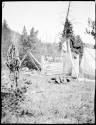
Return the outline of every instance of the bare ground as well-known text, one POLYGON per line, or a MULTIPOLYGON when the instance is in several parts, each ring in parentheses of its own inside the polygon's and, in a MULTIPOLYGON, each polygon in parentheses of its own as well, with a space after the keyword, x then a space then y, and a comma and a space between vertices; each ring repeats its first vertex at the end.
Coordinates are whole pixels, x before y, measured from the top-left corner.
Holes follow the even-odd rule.
POLYGON ((95 85, 95 81, 83 81, 79 82, 76 80, 70 80, 72 81, 65 84, 54 84, 54 82, 50 79, 54 76, 46 76, 40 73, 28 71, 22 71, 20 72, 20 76, 18 82, 20 90, 21 90, 18 95, 17 95, 13 93, 8 94, 7 91, 10 86, 11 82, 9 78, 9 72, 5 69, 3 70, 2 71, 2 77, 1 75, 2 80, 1 89, 6 89, 6 95, 5 93, 1 93, 2 101, 2 115, 1 122, 4 123, 65 123, 63 124, 70 123, 95 123, 94 108, 94 103, 95 85))

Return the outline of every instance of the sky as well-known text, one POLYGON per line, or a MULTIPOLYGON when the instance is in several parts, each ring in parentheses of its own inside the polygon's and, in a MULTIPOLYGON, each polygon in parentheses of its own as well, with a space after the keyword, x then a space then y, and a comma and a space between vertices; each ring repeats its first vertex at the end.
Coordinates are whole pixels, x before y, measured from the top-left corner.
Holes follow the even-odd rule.
MULTIPOLYGON (((43 42, 56 42, 60 41, 60 35, 62 32, 64 27, 63 24, 64 24, 68 6, 69 2, 67 1, 47 1, 43 2, 43 1, 38 2, 33 1, 28 2, 24 1, 26 2, 3 2, 5 3, 3 8, 2 9, 2 20, 5 19, 6 19, 8 24, 11 29, 21 34, 23 30, 24 25, 25 25, 28 33, 29 34, 32 27, 39 31, 38 36, 43 42)), ((78 1, 72 1, 70 5, 69 17, 68 17, 70 21, 71 20, 73 27, 74 32, 76 35, 80 35, 84 43, 89 41, 93 43, 92 41, 96 42, 95 41, 92 37, 93 36, 87 35, 85 32, 87 26, 88 28, 88 18, 90 18, 93 20, 95 20, 95 2, 87 1, 88 2, 78 1)))

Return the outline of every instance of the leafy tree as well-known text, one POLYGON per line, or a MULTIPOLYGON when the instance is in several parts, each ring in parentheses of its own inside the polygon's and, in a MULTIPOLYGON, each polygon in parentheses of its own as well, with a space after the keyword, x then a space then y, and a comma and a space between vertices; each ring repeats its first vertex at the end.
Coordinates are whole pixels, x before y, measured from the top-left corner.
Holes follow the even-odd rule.
MULTIPOLYGON (((88 20, 88 27, 89 25, 88 30, 86 27, 86 32, 90 35, 95 39, 95 42, 96 42, 96 27, 96 21, 92 21, 92 19, 90 17, 88 20)), ((94 48, 96 49, 96 43, 94 44, 94 48)))
POLYGON ((88 25, 90 29, 87 29, 86 27, 86 32, 94 37, 95 40, 96 38, 96 31, 95 33, 96 29, 96 21, 92 21, 90 17, 88 20, 88 25))

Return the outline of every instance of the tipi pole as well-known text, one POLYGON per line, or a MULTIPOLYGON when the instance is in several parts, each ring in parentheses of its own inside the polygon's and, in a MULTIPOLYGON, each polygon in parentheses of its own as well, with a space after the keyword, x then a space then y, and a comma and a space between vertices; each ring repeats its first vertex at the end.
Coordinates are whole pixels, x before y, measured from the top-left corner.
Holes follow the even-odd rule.
POLYGON ((22 59, 21 62, 21 66, 22 64, 22 63, 26 57, 27 56, 27 52, 22 59))
POLYGON ((31 54, 31 52, 28 53, 31 55, 31 57, 33 57, 33 59, 35 59, 33 60, 34 63, 38 70, 38 71, 40 71, 37 65, 36 65, 36 63, 35 63, 36 59, 33 57, 33 55, 31 54), (34 60, 35 60, 35 61, 34 60))
POLYGON ((38 62, 38 61, 32 54, 30 49, 29 51, 28 51, 36 62, 41 66, 40 62, 38 62))
POLYGON ((69 1, 69 4, 66 17, 66 21, 68 18, 70 6, 70 2, 72 1, 69 1))
MULTIPOLYGON (((76 74, 77 80, 78 78, 78 76, 75 70, 74 62, 73 61, 71 52, 70 45, 70 39, 65 38, 67 39, 67 52, 69 53, 72 64, 74 70, 76 74)), ((69 1, 69 4, 66 17, 66 21, 68 18, 70 6, 70 2, 72 1, 69 1)))

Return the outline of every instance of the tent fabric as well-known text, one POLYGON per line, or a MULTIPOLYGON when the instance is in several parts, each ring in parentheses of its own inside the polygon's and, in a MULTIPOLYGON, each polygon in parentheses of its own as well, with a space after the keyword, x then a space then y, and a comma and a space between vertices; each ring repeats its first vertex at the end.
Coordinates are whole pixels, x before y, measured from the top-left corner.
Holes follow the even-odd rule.
POLYGON ((62 45, 62 50, 65 52, 67 52, 67 45, 65 41, 62 45))
POLYGON ((41 66, 39 62, 37 62, 37 61, 34 56, 33 56, 31 52, 27 52, 23 58, 21 62, 21 67, 26 66, 30 69, 34 69, 41 70, 41 66))
POLYGON ((80 72, 84 77, 91 78, 95 78, 95 69, 96 71, 95 66, 95 49, 86 48, 85 46, 84 51, 81 63, 80 68, 80 72))
POLYGON ((79 55, 78 54, 74 54, 73 56, 72 54, 73 58, 74 68, 72 65, 72 77, 78 77, 79 75, 79 55), (75 67, 75 71, 74 69, 75 67))
POLYGON ((96 72, 95 63, 96 58, 95 56, 96 50, 91 47, 84 46, 83 56, 82 57, 80 62, 82 63, 79 63, 79 54, 75 59, 73 56, 73 52, 72 55, 72 61, 71 58, 69 52, 65 51, 67 50, 66 45, 67 44, 63 44, 62 51, 62 55, 61 53, 63 60, 63 73, 66 75, 78 76, 82 76, 89 79, 94 79, 95 77, 95 70, 96 72), (74 66, 73 68, 72 62, 73 59, 74 66), (75 67, 75 71, 74 69, 75 67))
POLYGON ((62 51, 63 65, 63 71, 64 75, 72 75, 72 77, 78 77, 79 75, 79 55, 74 53, 75 52, 71 52, 70 47, 70 44, 68 44, 69 47, 67 48, 67 46, 66 42, 64 42, 62 46, 62 51), (68 51, 66 50, 68 49, 68 51))
MULTIPOLYGON (((71 48, 68 48, 67 48, 67 44, 65 41, 62 46, 62 55, 61 53, 63 60, 63 71, 64 75, 72 75, 73 77, 77 77, 79 74, 79 67, 78 69, 79 65, 79 58, 77 57, 80 57, 76 54, 75 53, 71 53, 72 55, 70 55, 70 53, 71 52, 67 51, 67 49, 69 50, 71 48), (74 65, 73 67, 72 61, 73 61, 74 65), (72 56, 72 60, 71 57, 71 56, 72 56), (74 58, 75 57, 77 58, 74 58), (75 69, 74 70, 74 68, 75 68, 75 69)), ((69 47, 70 47, 70 46, 69 45, 69 47)))
POLYGON ((64 52, 62 56, 63 60, 63 73, 66 75, 71 75, 72 73, 72 63, 70 58, 70 54, 67 52, 65 52, 65 54, 64 52))

